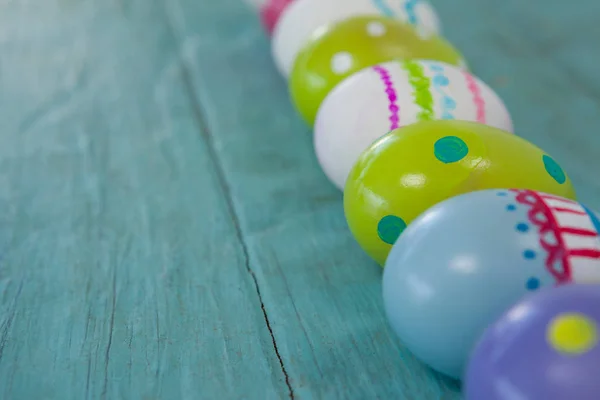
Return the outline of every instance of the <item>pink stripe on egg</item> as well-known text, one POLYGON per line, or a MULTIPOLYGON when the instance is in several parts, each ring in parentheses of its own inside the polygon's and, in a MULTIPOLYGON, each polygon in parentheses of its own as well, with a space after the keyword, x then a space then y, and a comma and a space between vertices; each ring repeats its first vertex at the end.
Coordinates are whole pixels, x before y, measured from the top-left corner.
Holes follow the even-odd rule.
POLYGON ((473 96, 473 101, 476 107, 476 114, 477 122, 484 123, 486 122, 485 106, 485 102, 481 94, 481 91, 477 82, 475 78, 470 74, 466 72, 463 72, 467 83, 467 87, 473 96))
POLYGON ((260 10, 260 14, 263 24, 269 35, 273 34, 274 29, 282 14, 287 7, 293 0, 267 0, 263 6, 260 10))
POLYGON ((400 120, 399 115, 399 108, 396 103, 397 99, 397 94, 390 76, 389 72, 386 68, 379 66, 375 66, 371 68, 378 73, 381 80, 384 84, 385 88, 385 92, 388 98, 389 104, 388 108, 390 112, 390 118, 389 116, 390 126, 390 130, 398 129, 400 120))

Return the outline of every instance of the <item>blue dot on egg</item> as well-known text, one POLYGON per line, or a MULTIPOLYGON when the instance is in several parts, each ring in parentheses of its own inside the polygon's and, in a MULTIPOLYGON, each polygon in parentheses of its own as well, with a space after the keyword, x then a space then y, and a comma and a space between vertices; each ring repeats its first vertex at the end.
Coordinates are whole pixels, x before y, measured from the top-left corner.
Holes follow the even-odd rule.
POLYGON ((461 160, 467 156, 469 150, 467 144, 461 139, 455 136, 447 136, 438 140, 434 145, 434 156, 440 161, 444 163, 453 163, 461 160))
POLYGON ((560 166, 554 159, 547 155, 543 155, 543 160, 544 166, 547 172, 557 183, 562 184, 566 182, 566 176, 563 170, 560 166))
POLYGON ((433 78, 433 80, 435 85, 442 86, 446 86, 449 84, 449 80, 447 77, 440 75, 438 75, 433 78))
POLYGON ((527 259, 535 259, 536 255, 535 251, 531 250, 525 250, 523 253, 523 257, 527 259))
POLYGON ((534 291, 532 290, 537 290, 540 286, 541 284, 538 278, 532 277, 527 280, 526 285, 527 290, 534 291))
POLYGON ((529 226, 525 223, 520 223, 516 225, 516 230, 520 232, 527 232, 529 230, 529 226))
POLYGON ((379 222, 377 228, 377 232, 380 239, 384 242, 388 244, 393 245, 396 241, 402 232, 406 229, 407 225, 403 219, 399 217, 393 215, 389 215, 382 218, 379 222))
POLYGON ((446 97, 443 99, 444 105, 446 108, 454 110, 456 108, 456 104, 457 105, 455 100, 449 97, 446 97))
POLYGON ((507 192, 497 192, 496 195, 498 196, 503 196, 501 197, 506 196, 507 196, 507 192))
POLYGON ((516 206, 516 205, 511 204, 506 207, 507 211, 515 211, 517 207, 516 206))
POLYGON ((600 219, 596 214, 596 213, 583 204, 581 204, 590 219, 595 230, 600 233, 600 219))

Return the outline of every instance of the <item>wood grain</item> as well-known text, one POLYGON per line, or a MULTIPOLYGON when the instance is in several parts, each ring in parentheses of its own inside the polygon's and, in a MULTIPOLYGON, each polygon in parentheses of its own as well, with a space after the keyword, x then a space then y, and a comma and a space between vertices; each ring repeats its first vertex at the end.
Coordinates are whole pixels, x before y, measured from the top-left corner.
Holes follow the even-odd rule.
MULTIPOLYGON (((459 398, 458 387, 421 365, 395 338, 384 319, 380 290, 380 269, 368 260, 351 238, 344 220, 340 194, 324 177, 316 161, 309 132, 291 106, 284 81, 277 75, 256 15, 240 0, 61 0, 30 2, 23 0, 0 4, 0 399, 356 399, 395 398, 412 400, 459 398)), ((599 133, 600 79, 596 77, 600 28, 595 20, 600 2, 581 0, 579 8, 554 0, 544 2, 457 0, 436 3, 448 38, 464 52, 474 72, 498 91, 514 116, 517 132, 551 153, 571 175, 582 200, 600 210, 599 133)))
POLYGON ((2 196, 2 301, 0 333, 0 399, 148 399, 285 398, 288 389, 266 325, 255 283, 247 268, 246 255, 228 199, 227 188, 214 162, 212 149, 206 144, 182 71, 182 57, 165 22, 163 4, 144 1, 128 5, 99 1, 92 3, 47 3, 12 8, 3 14, 0 25, 9 39, 3 47, 0 105, 3 123, 0 151, 0 192, 2 196))

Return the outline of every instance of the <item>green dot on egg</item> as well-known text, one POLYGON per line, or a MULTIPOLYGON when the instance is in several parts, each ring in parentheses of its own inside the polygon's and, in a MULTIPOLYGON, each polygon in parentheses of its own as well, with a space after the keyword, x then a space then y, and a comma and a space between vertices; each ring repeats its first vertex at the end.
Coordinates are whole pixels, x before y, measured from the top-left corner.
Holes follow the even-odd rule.
POLYGON ((467 144, 461 139, 455 136, 446 136, 436 141, 434 145, 434 156, 440 161, 444 163, 453 163, 461 160, 466 157, 469 151, 467 144))
POLYGON ((393 215, 389 215, 382 218, 379 222, 377 228, 377 232, 380 239, 384 242, 388 244, 393 245, 396 241, 402 232, 406 229, 407 225, 403 219, 399 217, 393 215))
POLYGON ((560 166, 554 159, 547 155, 543 155, 543 161, 545 169, 547 172, 557 183, 562 184, 566 182, 566 175, 563 170, 560 166))

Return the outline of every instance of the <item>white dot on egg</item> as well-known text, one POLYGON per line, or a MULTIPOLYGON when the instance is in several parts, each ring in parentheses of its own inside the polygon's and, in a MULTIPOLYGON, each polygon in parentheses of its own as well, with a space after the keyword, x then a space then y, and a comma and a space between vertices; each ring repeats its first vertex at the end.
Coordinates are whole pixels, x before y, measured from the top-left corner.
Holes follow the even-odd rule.
POLYGON ((353 63, 353 59, 351 54, 347 52, 338 52, 332 57, 331 62, 331 68, 334 73, 339 74, 344 74, 349 71, 352 67, 353 63))
POLYGON ((367 23, 367 31, 370 36, 376 37, 383 36, 386 32, 386 27, 380 22, 374 21, 367 23))

